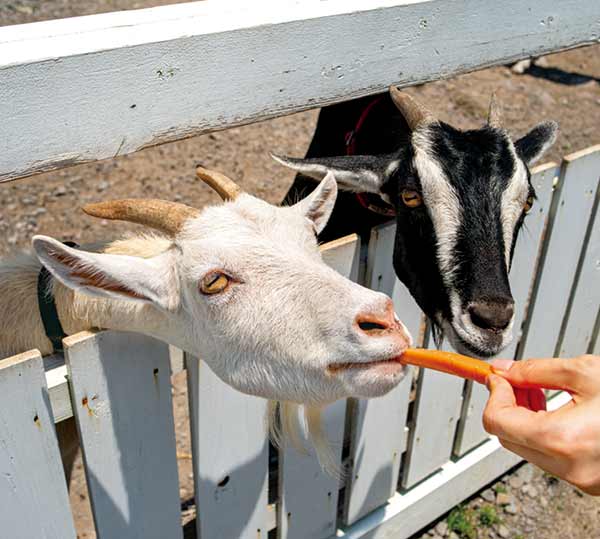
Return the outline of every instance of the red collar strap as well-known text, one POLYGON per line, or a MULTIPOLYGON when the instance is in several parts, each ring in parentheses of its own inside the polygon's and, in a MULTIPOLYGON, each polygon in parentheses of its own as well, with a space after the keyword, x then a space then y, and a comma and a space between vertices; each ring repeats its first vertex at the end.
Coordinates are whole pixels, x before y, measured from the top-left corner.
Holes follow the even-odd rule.
MULTIPOLYGON (((369 193, 356 193, 356 198, 361 205, 368 210, 387 217, 394 217, 396 213, 393 207, 385 202, 377 195, 369 193)), ((345 137, 346 155, 355 155, 356 149, 356 137, 373 108, 382 100, 382 95, 371 101, 362 112, 353 130, 348 132, 345 137)))

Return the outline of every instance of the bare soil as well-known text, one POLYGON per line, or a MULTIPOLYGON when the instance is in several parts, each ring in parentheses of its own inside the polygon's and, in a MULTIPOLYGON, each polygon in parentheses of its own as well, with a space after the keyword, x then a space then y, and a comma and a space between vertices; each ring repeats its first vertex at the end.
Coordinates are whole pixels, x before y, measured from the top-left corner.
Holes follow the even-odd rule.
MULTIPOLYGON (((0 185, 0 256, 7 256, 27 247, 33 234, 40 233, 81 243, 118 236, 130 227, 86 217, 78 209, 83 203, 113 198, 145 196, 180 201, 198 207, 217 202, 219 198, 194 178, 193 169, 198 162, 234 177, 245 190, 274 203, 281 201, 292 181, 292 175, 269 159, 269 150, 301 156, 307 147, 316 121, 317 111, 310 111, 247 126, 209 134, 145 150, 135 154, 70 168, 0 185)), ((515 136, 522 135, 537 122, 546 119, 558 120, 561 128, 559 139, 547 159, 559 160, 564 155, 600 142, 600 45, 545 56, 541 65, 535 66, 523 75, 515 75, 505 66, 488 69, 410 89, 442 119, 460 128, 476 127, 484 121, 491 93, 495 91, 504 108, 505 124, 515 136)), ((600 502, 596 499, 581 495, 567 484, 552 480, 551 484, 539 470, 530 480, 536 487, 532 496, 508 485, 517 497, 518 513, 510 514, 501 509, 505 536, 547 539, 586 539, 600 536, 600 502)), ((76 2, 65 0, 16 0, 0 3, 0 26, 78 15, 175 3, 169 0, 83 0, 76 2)), ((174 378, 173 390, 182 501, 193 497, 193 483, 189 444, 186 379, 183 372, 174 378)), ((80 538, 96 537, 80 461, 77 466, 71 498, 80 538)), ((499 524, 490 527, 478 526, 475 532, 482 538, 499 536, 499 524)), ((187 503, 183 512, 185 522, 194 517, 193 506, 187 503)))

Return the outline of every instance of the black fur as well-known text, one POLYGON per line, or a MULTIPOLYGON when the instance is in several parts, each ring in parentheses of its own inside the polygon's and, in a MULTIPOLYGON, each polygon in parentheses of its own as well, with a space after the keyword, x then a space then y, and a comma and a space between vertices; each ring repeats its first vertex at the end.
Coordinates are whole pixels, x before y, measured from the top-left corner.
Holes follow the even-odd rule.
MULTIPOLYGON (((401 199, 401 192, 406 189, 421 191, 421 181, 413 165, 413 148, 410 139, 411 134, 400 112, 387 94, 379 98, 356 137, 355 158, 321 159, 346 154, 345 134, 353 130, 359 117, 373 98, 364 98, 335 105, 322 109, 314 136, 306 157, 335 169, 350 170, 369 169, 382 176, 381 192, 389 198, 395 208, 397 228, 393 261, 396 274, 409 289, 423 311, 435 322, 452 320, 448 291, 439 268, 433 223, 426 205, 415 208, 406 208, 401 199), (393 160, 399 160, 399 166, 387 177, 382 173, 393 160)), ((441 122, 428 128, 432 157, 438 162, 457 193, 463 214, 453 261, 457 268, 452 288, 458 291, 463 309, 474 302, 488 301, 503 305, 513 304, 505 261, 505 249, 500 216, 502 194, 515 170, 516 164, 507 134, 502 130, 486 126, 477 130, 461 131, 441 122)), ((330 221, 320 237, 324 242, 356 231, 367 242, 371 228, 389 219, 360 206, 355 194, 341 191, 330 221)), ((553 139, 556 126, 549 123, 538 126, 515 144, 516 152, 526 163, 537 158, 553 139)), ((296 200, 298 195, 314 188, 314 181, 299 174, 285 200, 296 200)), ((492 352, 463 343, 468 350, 480 355, 487 355, 492 352)), ((511 254, 524 218, 522 214, 517 224, 511 244, 511 254)), ((494 335, 490 332, 490 346, 494 348, 494 335)), ((535 195, 529 182, 530 195, 535 195)))

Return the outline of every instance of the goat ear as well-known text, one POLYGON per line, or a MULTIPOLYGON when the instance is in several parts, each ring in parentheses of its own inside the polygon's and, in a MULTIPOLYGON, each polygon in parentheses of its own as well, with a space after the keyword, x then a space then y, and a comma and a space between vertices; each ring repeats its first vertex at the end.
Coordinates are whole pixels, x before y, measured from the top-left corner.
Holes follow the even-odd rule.
POLYGON ((529 165, 534 163, 541 158, 546 151, 553 145, 556 139, 558 131, 558 124, 553 121, 547 121, 537 125, 528 133, 520 139, 515 142, 515 147, 519 156, 529 165))
POLYGON ((390 156, 374 156, 364 155, 315 158, 298 159, 271 154, 274 159, 281 164, 314 179, 321 180, 330 172, 334 174, 340 188, 344 190, 356 192, 381 194, 381 188, 386 179, 386 171, 390 163, 390 156))
POLYGON ((174 311, 179 307, 179 287, 172 253, 168 252, 146 259, 134 256, 94 253, 71 248, 51 238, 43 236, 34 236, 32 244, 35 252, 41 262, 53 276, 69 288, 97 297, 119 299, 153 304, 163 310, 174 311))
POLYGON ((333 173, 329 172, 312 193, 292 207, 298 208, 304 215, 314 223, 317 234, 321 232, 325 227, 330 217, 334 207, 338 190, 336 181, 333 173))

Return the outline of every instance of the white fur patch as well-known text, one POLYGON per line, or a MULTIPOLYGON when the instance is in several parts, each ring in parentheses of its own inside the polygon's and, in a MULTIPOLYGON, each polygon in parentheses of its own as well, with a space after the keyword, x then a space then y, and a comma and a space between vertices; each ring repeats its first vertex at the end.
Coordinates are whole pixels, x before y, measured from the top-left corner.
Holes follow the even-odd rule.
POLYGON ((452 284, 452 277, 456 270, 452 255, 456 244, 458 232, 462 218, 462 210, 456 192, 446 177, 440 165, 432 156, 431 144, 428 129, 417 129, 413 134, 412 140, 415 152, 414 164, 418 172, 422 187, 424 201, 430 213, 432 219, 437 241, 437 255, 442 277, 446 285, 450 288, 452 284))
POLYGON ((516 164, 515 171, 502 195, 501 204, 501 219, 505 249, 505 259, 508 270, 510 263, 510 256, 512 241, 516 224, 523 211, 524 206, 528 195, 529 189, 526 170, 524 164, 518 157, 511 142, 510 147, 516 164))

